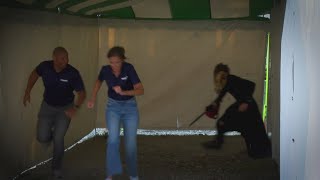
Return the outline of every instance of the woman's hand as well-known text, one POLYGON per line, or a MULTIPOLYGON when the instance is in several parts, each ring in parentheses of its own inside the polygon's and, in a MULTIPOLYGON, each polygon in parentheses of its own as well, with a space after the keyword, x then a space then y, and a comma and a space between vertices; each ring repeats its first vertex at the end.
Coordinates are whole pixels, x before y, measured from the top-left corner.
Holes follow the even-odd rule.
POLYGON ((25 93, 23 100, 23 101, 24 106, 26 106, 28 101, 29 104, 30 102, 30 93, 25 93))
POLYGON ((89 100, 87 103, 87 108, 92 109, 94 107, 95 103, 95 101, 93 100, 89 100))
POLYGON ((247 111, 248 107, 248 103, 241 103, 238 109, 240 113, 241 112, 247 111))
POLYGON ((124 91, 122 90, 120 86, 114 86, 113 88, 114 90, 117 94, 124 95, 124 91))
POLYGON ((121 95, 124 96, 132 96, 143 95, 144 93, 144 89, 142 83, 138 83, 134 85, 134 89, 133 90, 129 90, 123 91, 120 86, 114 86, 113 88, 116 93, 121 95))

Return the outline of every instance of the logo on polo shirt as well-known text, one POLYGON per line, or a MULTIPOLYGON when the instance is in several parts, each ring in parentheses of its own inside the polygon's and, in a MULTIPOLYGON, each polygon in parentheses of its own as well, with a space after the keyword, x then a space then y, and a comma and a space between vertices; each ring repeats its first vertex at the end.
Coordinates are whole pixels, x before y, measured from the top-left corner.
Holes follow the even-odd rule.
POLYGON ((61 82, 68 82, 68 80, 66 79, 60 79, 61 82))
POLYGON ((124 76, 126 77, 121 77, 121 80, 127 80, 128 78, 128 76, 124 76))

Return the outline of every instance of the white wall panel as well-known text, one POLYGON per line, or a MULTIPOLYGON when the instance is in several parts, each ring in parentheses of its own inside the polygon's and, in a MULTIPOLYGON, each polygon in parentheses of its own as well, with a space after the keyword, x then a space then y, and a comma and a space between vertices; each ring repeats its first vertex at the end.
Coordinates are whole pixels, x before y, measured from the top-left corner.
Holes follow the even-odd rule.
POLYGON ((318 1, 302 1, 294 0, 287 2, 283 32, 281 55, 281 114, 280 135, 281 145, 280 149, 281 155, 280 161, 281 179, 318 179, 319 175, 320 155, 319 157, 320 143, 318 136, 319 122, 320 113, 318 109, 319 95, 319 87, 318 78, 320 74, 318 70, 320 63, 319 59, 320 53, 317 47, 320 40, 318 34, 320 27, 319 19, 320 15, 318 11, 320 5, 318 1))

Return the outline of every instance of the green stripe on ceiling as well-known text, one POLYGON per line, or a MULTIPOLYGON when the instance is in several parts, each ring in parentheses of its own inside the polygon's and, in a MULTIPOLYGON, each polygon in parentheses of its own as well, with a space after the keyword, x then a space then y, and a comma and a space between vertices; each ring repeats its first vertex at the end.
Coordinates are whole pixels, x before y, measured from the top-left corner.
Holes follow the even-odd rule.
POLYGON ((68 1, 61 3, 63 4, 61 4, 57 6, 63 9, 68 9, 70 7, 86 1, 88 0, 68 0, 68 1))
MULTIPOLYGON (((135 17, 135 15, 133 9, 130 7, 125 7, 127 8, 122 8, 99 13, 100 15, 101 13, 101 18, 123 19, 134 19, 135 17)), ((95 15, 96 17, 96 14, 95 15)))
POLYGON ((77 13, 84 14, 89 11, 94 9, 101 8, 112 5, 125 2, 129 0, 106 0, 106 1, 93 5, 87 7, 79 10, 77 13))
POLYGON ((211 13, 210 0, 169 0, 169 3, 173 19, 211 19, 211 13))
POLYGON ((267 13, 271 13, 270 12, 273 7, 273 0, 250 0, 249 4, 250 8, 250 16, 256 16, 267 13))
POLYGON ((53 0, 36 0, 32 2, 32 6, 36 8, 45 8, 46 4, 52 1, 53 0))
MULTIPOLYGON (((35 10, 45 10, 50 12, 73 15, 76 15, 84 17, 96 17, 97 14, 102 14, 101 17, 108 18, 136 19, 145 19, 164 20, 162 19, 144 17, 146 18, 136 18, 133 9, 130 7, 115 9, 106 11, 106 9, 113 7, 114 4, 116 8, 118 3, 122 8, 127 5, 121 5, 122 3, 126 4, 130 4, 131 0, 104 0, 99 3, 94 4, 92 0, 69 0, 63 1, 57 6, 60 7, 60 11, 58 12, 57 8, 45 8, 51 2, 54 0, 36 0, 31 4, 24 4, 20 2, 13 0, 0 0, 0 6, 4 6, 14 8, 18 8, 35 10), (69 8, 79 5, 84 2, 89 2, 93 5, 90 5, 81 9, 77 12, 72 12, 69 8), (92 15, 93 12, 97 12, 96 13, 92 15)), ((166 19, 169 20, 235 20, 242 20, 265 21, 270 21, 270 19, 265 18, 257 16, 270 12, 273 7, 273 0, 249 0, 250 6, 250 16, 245 18, 212 18, 211 13, 210 0, 168 0, 170 7, 172 18, 166 19)))

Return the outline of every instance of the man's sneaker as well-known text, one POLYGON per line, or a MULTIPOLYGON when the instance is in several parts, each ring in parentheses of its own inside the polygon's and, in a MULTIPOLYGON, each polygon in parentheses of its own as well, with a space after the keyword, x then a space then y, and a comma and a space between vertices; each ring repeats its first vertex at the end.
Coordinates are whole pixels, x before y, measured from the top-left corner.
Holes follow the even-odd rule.
POLYGON ((63 179, 63 174, 61 170, 53 170, 53 177, 56 179, 63 179))
POLYGON ((139 180, 138 176, 134 177, 130 176, 130 180, 139 180))

